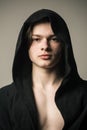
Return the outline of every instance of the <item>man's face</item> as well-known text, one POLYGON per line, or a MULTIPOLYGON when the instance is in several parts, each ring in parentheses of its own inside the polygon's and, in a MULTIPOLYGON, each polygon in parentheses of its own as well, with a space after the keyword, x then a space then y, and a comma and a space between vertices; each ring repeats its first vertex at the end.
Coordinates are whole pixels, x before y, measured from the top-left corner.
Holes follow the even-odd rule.
POLYGON ((57 41, 57 37, 54 34, 51 27, 50 23, 42 23, 35 25, 33 28, 32 33, 32 37, 31 35, 32 40, 30 41, 32 41, 31 45, 29 49, 29 57, 32 62, 33 65, 41 68, 51 68, 55 66, 60 60, 61 56, 61 44, 57 41))

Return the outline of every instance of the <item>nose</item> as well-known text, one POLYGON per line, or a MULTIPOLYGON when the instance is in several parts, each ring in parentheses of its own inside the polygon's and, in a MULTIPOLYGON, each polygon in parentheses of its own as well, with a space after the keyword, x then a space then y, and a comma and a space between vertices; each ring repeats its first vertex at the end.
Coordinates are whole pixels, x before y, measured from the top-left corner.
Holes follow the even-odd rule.
POLYGON ((41 50, 45 50, 45 51, 49 50, 50 46, 48 39, 44 38, 42 41, 41 48, 41 50))

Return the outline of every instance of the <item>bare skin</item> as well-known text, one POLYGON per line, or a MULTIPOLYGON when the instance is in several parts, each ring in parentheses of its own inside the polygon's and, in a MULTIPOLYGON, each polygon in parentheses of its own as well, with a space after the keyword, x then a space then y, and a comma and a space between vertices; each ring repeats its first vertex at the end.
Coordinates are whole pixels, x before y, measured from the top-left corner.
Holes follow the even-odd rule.
POLYGON ((32 37, 33 41, 29 50, 29 56, 32 62, 32 74, 33 86, 33 90, 35 98, 38 111, 39 115, 40 124, 41 130, 62 130, 64 126, 64 120, 58 108, 55 103, 55 94, 57 90, 60 86, 63 79, 63 77, 58 76, 56 73, 56 69, 51 69, 55 67, 55 66, 59 61, 61 57, 61 48, 60 43, 57 42, 55 36, 51 28, 50 23, 44 23, 34 26, 32 33, 32 37), (50 39, 49 41, 47 40, 50 39))
POLYGON ((55 92, 56 92, 54 88, 52 87, 54 86, 49 86, 44 89, 44 88, 35 87, 33 88, 36 101, 37 106, 39 113, 41 128, 41 130, 62 130, 62 129, 64 126, 64 120, 60 112, 55 103, 55 92))

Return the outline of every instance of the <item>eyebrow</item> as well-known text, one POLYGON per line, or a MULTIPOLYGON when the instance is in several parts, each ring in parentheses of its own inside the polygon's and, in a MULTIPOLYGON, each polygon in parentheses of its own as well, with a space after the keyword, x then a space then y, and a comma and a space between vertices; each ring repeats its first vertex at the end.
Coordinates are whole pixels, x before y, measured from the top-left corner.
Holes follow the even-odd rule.
MULTIPOLYGON (((36 34, 32 34, 32 36, 41 37, 43 37, 43 35, 36 34)), ((57 35, 53 34, 51 34, 47 37, 55 37, 57 35)))

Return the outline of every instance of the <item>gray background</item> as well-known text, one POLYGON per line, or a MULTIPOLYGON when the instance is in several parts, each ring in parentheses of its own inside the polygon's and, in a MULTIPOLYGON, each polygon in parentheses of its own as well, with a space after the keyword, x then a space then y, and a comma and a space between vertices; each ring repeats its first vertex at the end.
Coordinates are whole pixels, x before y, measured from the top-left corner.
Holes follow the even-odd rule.
POLYGON ((12 66, 15 49, 16 43, 18 36, 20 30, 23 23, 30 14, 39 9, 46 8, 51 9, 55 11, 61 15, 65 20, 67 24, 70 31, 71 38, 72 40, 74 53, 78 69, 80 75, 83 79, 87 79, 87 0, 0 0, 0 87, 2 87, 12 82, 12 66))

